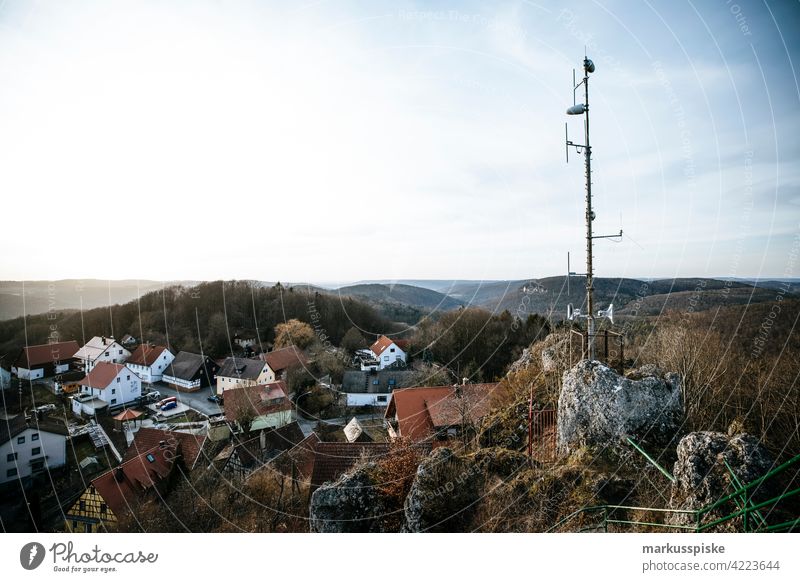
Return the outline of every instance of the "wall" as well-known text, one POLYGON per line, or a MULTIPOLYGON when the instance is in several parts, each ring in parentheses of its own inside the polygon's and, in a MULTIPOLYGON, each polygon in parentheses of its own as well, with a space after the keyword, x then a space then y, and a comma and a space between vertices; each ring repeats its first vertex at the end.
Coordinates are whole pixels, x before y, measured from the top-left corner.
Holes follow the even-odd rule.
POLYGON ((31 460, 44 460, 41 472, 47 469, 52 469, 63 466, 66 461, 66 438, 62 435, 40 431, 31 428, 27 429, 0 447, 0 482, 4 483, 10 481, 31 476, 33 472, 31 464, 31 460), (17 468, 17 475, 8 476, 8 469, 17 468), (8 461, 7 456, 12 453, 16 453, 16 460, 8 461), (18 438, 24 438, 24 443, 18 443, 18 438), (40 449, 38 454, 32 453, 35 448, 40 449), (39 434, 38 440, 33 440, 33 436, 39 434))

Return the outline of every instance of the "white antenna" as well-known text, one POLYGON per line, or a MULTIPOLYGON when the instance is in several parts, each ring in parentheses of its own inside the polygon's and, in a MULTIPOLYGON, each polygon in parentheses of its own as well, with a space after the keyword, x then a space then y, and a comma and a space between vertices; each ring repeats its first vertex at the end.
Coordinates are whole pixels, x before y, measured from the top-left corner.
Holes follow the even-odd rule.
MULTIPOLYGON (((586 209, 585 213, 586 229, 586 272, 587 310, 585 317, 587 321, 587 334, 588 356, 590 360, 595 360, 595 324, 593 290, 593 239, 598 238, 614 238, 622 236, 622 229, 618 235, 610 235, 594 236, 592 232, 592 223, 596 216, 592 208, 591 181, 591 149, 589 137, 589 97, 588 88, 589 74, 595 72, 595 64, 585 56, 583 62, 584 76, 581 82, 576 84, 573 70, 573 106, 567 109, 567 115, 584 115, 585 144, 575 144, 567 138, 566 144, 568 152, 570 146, 575 147, 578 153, 584 152, 585 158, 586 194, 586 209), (582 83, 584 87, 584 103, 575 103, 575 94, 582 83)), ((580 312, 568 305, 568 318, 572 320, 581 317, 580 312)), ((608 317, 613 324, 613 304, 609 309, 598 313, 598 317, 608 317)))

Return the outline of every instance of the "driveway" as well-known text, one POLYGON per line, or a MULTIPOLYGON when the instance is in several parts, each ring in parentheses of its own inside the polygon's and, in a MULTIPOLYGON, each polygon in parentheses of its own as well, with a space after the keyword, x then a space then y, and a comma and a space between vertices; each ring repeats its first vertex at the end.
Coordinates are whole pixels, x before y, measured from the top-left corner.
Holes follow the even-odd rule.
POLYGON ((214 393, 213 387, 205 387, 196 392, 190 393, 180 392, 160 382, 152 383, 152 390, 158 390, 161 394, 161 398, 176 396, 179 402, 207 416, 222 414, 223 410, 215 403, 209 401, 206 399, 214 393))

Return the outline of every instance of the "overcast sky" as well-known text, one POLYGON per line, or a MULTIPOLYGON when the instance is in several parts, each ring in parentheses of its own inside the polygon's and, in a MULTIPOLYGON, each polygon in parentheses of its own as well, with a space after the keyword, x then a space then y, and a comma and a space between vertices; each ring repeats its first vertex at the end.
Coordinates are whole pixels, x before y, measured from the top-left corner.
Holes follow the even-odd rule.
MULTIPOLYGON (((797 79, 800 12, 797 2, 590 2, 549 6, 526 2, 265 2, 105 2, 8 0, 0 3, 0 186, 2 211, 0 279, 119 278, 176 279, 245 278, 290 281, 426 278, 506 279, 563 275, 568 250, 575 264, 584 261, 582 160, 574 153, 565 164, 565 108, 572 104, 572 69, 581 65, 585 46, 598 67, 590 80, 596 233, 626 232, 623 242, 598 241, 595 250, 598 276, 661 277, 682 276, 799 277, 800 220, 800 93, 797 79)), ((570 139, 582 141, 581 119, 569 118, 570 139)))

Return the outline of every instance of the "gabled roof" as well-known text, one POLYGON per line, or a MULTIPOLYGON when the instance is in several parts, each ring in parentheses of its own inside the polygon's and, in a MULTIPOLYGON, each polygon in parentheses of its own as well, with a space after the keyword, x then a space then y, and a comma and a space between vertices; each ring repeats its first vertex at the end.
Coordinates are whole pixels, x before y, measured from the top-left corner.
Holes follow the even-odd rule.
POLYGON ((370 346, 370 350, 377 356, 380 356, 383 352, 393 344, 400 348, 400 342, 404 340, 399 340, 395 341, 391 339, 384 335, 382 335, 370 346))
POLYGON ((438 429, 461 425, 466 417, 473 422, 480 420, 489 410, 494 392, 498 388, 499 383, 468 384, 455 387, 449 386, 407 388, 394 391, 384 417, 390 419, 397 418, 401 436, 416 441, 421 441, 434 435, 438 429))
POLYGON ((122 421, 126 421, 135 420, 139 418, 143 413, 130 408, 127 408, 112 418, 115 420, 122 421))
POLYGON ((26 421, 25 416, 20 414, 7 419, 0 419, 0 445, 1 445, 28 429, 66 436, 69 434, 67 427, 63 421, 52 418, 45 418, 38 421, 35 416, 26 421))
POLYGON ((182 456, 185 465, 189 470, 193 467, 206 441, 207 436, 180 432, 170 431, 146 427, 142 427, 135 434, 134 439, 123 457, 123 462, 132 459, 153 448, 159 446, 162 441, 166 443, 179 443, 182 456))
POLYGON ((311 488, 316 488, 327 482, 333 482, 349 470, 362 458, 380 459, 389 453, 390 447, 389 443, 355 443, 317 442, 314 448, 314 464, 311 479, 311 488))
POLYGON ((74 357, 79 359, 91 361, 95 360, 100 355, 110 348, 115 343, 116 343, 113 337, 95 336, 75 353, 74 357))
POLYGON ((265 367, 265 362, 255 359, 231 357, 225 359, 216 376, 228 377, 252 380, 256 380, 259 376, 265 367))
POLYGON ((282 380, 272 383, 226 389, 224 393, 225 405, 225 418, 230 422, 237 422, 244 414, 249 413, 255 418, 279 411, 291 410, 291 403, 286 396, 286 386, 282 380))
POLYGON ((370 442, 373 440, 368 433, 366 433, 357 418, 354 416, 349 423, 343 428, 346 438, 349 443, 360 442, 370 442))
POLYGON ((194 380, 203 366, 204 362, 208 361, 210 365, 216 365, 206 356, 185 351, 181 351, 166 369, 163 375, 178 378, 185 380, 194 380))
POLYGON ((27 369, 50 363, 61 363, 69 361, 79 349, 78 343, 74 340, 70 341, 24 347, 15 361, 15 366, 27 369))
POLYGON ((251 468, 254 464, 267 462, 283 452, 291 449, 304 440, 304 435, 296 421, 281 427, 252 432, 248 434, 247 440, 242 441, 235 445, 233 451, 238 457, 240 464, 251 468))
POLYGON ((283 370, 296 366, 304 365, 308 362, 305 354, 294 346, 290 346, 276 350, 261 355, 261 359, 265 360, 273 372, 277 373, 283 370))
MULTIPOLYGON (((93 368, 84 378, 79 381, 82 386, 86 386, 97 389, 105 389, 111 384, 120 372, 127 367, 123 364, 118 364, 107 362, 99 362, 93 368)), ((135 375, 134 371, 128 370, 130 373, 135 375)))
POLYGON ((107 472, 93 480, 92 484, 114 514, 118 516, 139 503, 144 495, 158 486, 168 477, 180 452, 179 444, 167 442, 164 446, 158 445, 124 462, 118 467, 107 472))
POLYGON ((168 348, 161 346, 152 346, 145 344, 141 344, 136 349, 126 363, 150 367, 155 363, 164 351, 168 351, 168 348))

